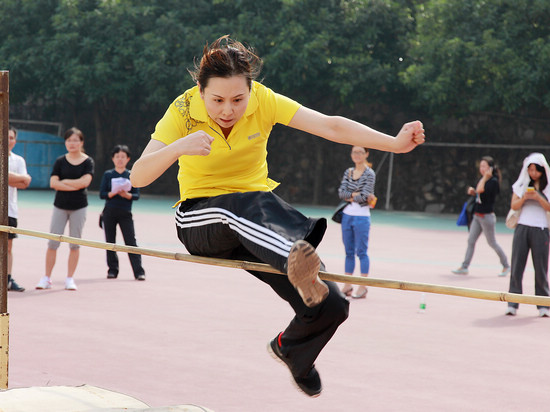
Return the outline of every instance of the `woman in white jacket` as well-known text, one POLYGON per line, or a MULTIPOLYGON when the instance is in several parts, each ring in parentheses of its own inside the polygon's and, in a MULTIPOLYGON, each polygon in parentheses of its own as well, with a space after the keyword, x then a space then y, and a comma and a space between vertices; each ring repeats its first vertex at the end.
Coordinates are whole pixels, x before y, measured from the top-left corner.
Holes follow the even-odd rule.
MULTIPOLYGON (((532 153, 525 159, 518 179, 513 185, 513 194, 511 204, 512 209, 521 211, 517 225, 514 231, 512 250, 510 284, 509 293, 523 293, 522 280, 530 250, 535 271, 535 295, 544 296, 550 296, 548 280, 549 234, 547 212, 550 212, 550 187, 547 182, 550 175, 550 168, 544 156, 540 153, 532 153)), ((509 302, 506 314, 513 316, 517 314, 518 303, 509 302)), ((537 306, 541 317, 550 317, 549 307, 537 306)))

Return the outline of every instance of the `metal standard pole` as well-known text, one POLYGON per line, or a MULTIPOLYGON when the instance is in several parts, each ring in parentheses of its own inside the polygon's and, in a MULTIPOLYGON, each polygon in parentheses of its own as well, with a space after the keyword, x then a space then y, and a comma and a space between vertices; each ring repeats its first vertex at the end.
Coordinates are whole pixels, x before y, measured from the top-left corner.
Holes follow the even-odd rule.
MULTIPOLYGON (((0 138, 0 221, 2 225, 7 225, 8 221, 8 140, 9 116, 9 71, 0 71, 0 138)), ((7 233, 1 233, 0 236, 0 389, 8 389, 9 331, 9 315, 7 312, 7 289, 8 285, 7 266, 7 252, 8 242, 7 233)))

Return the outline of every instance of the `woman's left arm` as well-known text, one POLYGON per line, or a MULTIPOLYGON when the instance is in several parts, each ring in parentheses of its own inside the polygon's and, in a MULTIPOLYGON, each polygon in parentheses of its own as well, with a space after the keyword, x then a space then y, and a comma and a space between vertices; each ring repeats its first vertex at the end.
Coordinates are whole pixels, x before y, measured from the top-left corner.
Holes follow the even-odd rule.
POLYGON ((382 133, 362 124, 346 118, 338 116, 328 116, 308 108, 301 106, 287 126, 339 143, 371 148, 372 149, 398 153, 406 153, 411 151, 420 144, 424 143, 425 139, 423 124, 419 121, 415 121, 404 124, 399 133, 395 137, 382 133))
POLYGON ((537 200, 541 206, 545 211, 550 212, 550 203, 546 198, 546 197, 537 191, 535 192, 535 200, 537 200))
POLYGON ((366 203, 370 201, 374 198, 375 178, 375 173, 371 168, 365 172, 364 179, 360 180, 361 186, 359 192, 354 198, 354 201, 358 203, 366 203))

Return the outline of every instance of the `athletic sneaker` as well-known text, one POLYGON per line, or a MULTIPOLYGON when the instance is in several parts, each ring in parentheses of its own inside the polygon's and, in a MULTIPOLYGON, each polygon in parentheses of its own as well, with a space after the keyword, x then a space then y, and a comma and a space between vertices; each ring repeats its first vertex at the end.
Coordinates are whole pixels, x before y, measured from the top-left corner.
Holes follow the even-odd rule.
POLYGON ((318 276, 321 264, 320 259, 313 246, 304 240, 298 240, 293 244, 288 257, 288 265, 287 272, 289 280, 293 286, 297 289, 307 307, 313 307, 319 304, 325 300, 329 293, 328 287, 318 276))
POLYGON ((77 289, 77 287, 72 277, 67 277, 65 281, 65 289, 68 290, 76 291, 77 289))
POLYGON ((511 316, 515 316, 517 313, 517 309, 513 307, 509 306, 506 311, 505 315, 511 316))
POLYGON ((43 276, 38 283, 35 288, 38 289, 50 289, 51 287, 51 281, 49 277, 47 276, 43 276))
POLYGON ((547 308, 540 308, 539 311, 539 317, 550 317, 550 310, 547 308))
POLYGON ((468 275, 469 272, 467 268, 461 267, 455 270, 452 270, 452 273, 459 275, 468 275))
POLYGON ((503 277, 507 276, 510 272, 510 267, 503 267, 502 271, 498 274, 498 276, 503 277))
POLYGON ((11 276, 12 275, 8 275, 8 291, 12 291, 21 292, 25 291, 25 288, 18 285, 15 281, 11 276))
POLYGON ((145 274, 140 274, 136 276, 135 279, 139 281, 145 281, 146 277, 145 274))
MULTIPOLYGON (((322 388, 320 377, 314 365, 312 365, 308 373, 305 377, 299 377, 292 375, 295 385, 306 394, 311 397, 317 397, 321 394, 322 388)), ((293 364, 289 358, 284 356, 279 345, 279 338, 282 333, 267 344, 267 349, 271 356, 278 361, 286 364, 292 373, 293 364)))

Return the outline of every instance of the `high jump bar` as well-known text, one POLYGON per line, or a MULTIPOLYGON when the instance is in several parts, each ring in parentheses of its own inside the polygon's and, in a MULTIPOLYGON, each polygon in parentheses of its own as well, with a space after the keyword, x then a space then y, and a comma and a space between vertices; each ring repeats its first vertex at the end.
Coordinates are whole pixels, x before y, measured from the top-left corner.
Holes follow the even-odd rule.
MULTIPOLYGON (((320 271, 318 276, 323 280, 367 286, 447 295, 505 302, 510 302, 543 306, 550 306, 550 297, 519 294, 449 286, 433 284, 367 277, 356 277, 320 271)), ((7 226, 0 225, 0 232, 6 232, 36 237, 118 252, 131 253, 167 259, 224 267, 265 272, 286 275, 267 264, 236 260, 231 260, 197 256, 181 253, 150 249, 134 246, 129 246, 90 240, 7 226)))

